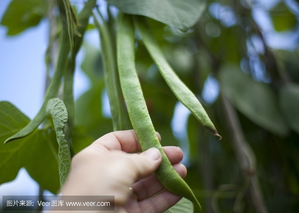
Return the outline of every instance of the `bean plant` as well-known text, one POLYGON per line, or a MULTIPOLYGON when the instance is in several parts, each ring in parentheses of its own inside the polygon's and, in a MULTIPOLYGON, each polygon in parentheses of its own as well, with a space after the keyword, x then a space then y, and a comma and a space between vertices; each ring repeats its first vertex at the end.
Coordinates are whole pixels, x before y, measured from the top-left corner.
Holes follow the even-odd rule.
MULTIPOLYGON (((60 186, 62 186, 68 174, 70 167, 72 143, 71 139, 74 125, 74 109, 73 84, 76 55, 81 46, 82 40, 91 16, 93 17, 101 38, 102 61, 103 61, 105 84, 108 94, 114 131, 127 129, 125 121, 128 116, 137 135, 143 151, 156 146, 160 151, 163 157, 162 163, 156 173, 158 178, 167 190, 187 198, 195 204, 194 209, 200 210, 201 206, 190 188, 182 178, 176 173, 162 148, 158 139, 147 108, 135 67, 135 30, 133 19, 146 43, 164 78, 174 93, 185 106, 190 109, 202 124, 214 134, 220 137, 216 129, 198 100, 194 95, 177 76, 168 64, 154 39, 147 30, 146 19, 142 19, 137 15, 147 15, 142 12, 145 8, 136 8, 137 12, 125 5, 112 1, 108 3, 119 7, 117 22, 117 39, 113 40, 105 19, 99 10, 93 11, 97 7, 96 0, 88 0, 78 15, 69 0, 57 1, 61 19, 61 29, 59 33, 61 38, 60 48, 56 70, 48 88, 43 104, 35 117, 24 127, 4 141, 4 143, 15 143, 31 136, 37 129, 46 119, 53 121, 48 125, 44 125, 43 129, 53 128, 58 146, 57 156, 60 186), (56 98, 63 79, 63 99, 56 98), (97 19, 97 15, 101 17, 101 23, 97 19), (113 49, 115 44, 117 48, 113 49)), ((170 16, 165 20, 160 20, 160 14, 155 14, 157 20, 175 26, 181 30, 188 30, 199 16, 197 9, 201 9, 204 3, 194 2, 193 14, 189 15, 189 23, 182 20, 177 23, 172 23, 170 16)), ((181 10, 177 5, 173 5, 174 10, 184 14, 188 13, 188 8, 181 10)), ((3 102, 9 109, 11 104, 3 102)))
MULTIPOLYGON (((253 141, 255 136, 262 141, 268 141, 271 137, 274 141, 287 140, 293 146, 299 148, 292 141, 298 137, 298 103, 299 85, 291 82, 289 75, 295 76, 298 81, 298 75, 286 73, 282 67, 286 64, 283 53, 274 53, 268 48, 261 32, 250 13, 250 8, 254 6, 248 1, 232 1, 233 8, 239 14, 237 26, 222 27, 220 35, 216 32, 222 19, 213 18, 211 14, 212 2, 204 0, 164 0, 158 1, 107 0, 103 1, 89 0, 76 2, 69 0, 12 0, 1 20, 1 24, 7 27, 7 35, 16 35, 38 24, 44 17, 49 20, 50 30, 49 43, 45 54, 47 87, 43 103, 32 121, 12 104, 6 101, 0 101, 0 138, 3 143, 0 147, 0 184, 11 181, 15 178, 19 170, 24 167, 32 178, 39 184, 42 193, 45 189, 57 195, 68 174, 72 157, 99 137, 108 132, 134 128, 143 151, 155 146, 160 150, 163 160, 155 174, 167 190, 183 197, 181 201, 165 212, 266 212, 274 207, 269 203, 273 194, 270 181, 263 185, 260 179, 266 176, 262 171, 267 167, 253 141), (247 71, 244 67, 251 57, 247 45, 251 41, 247 40, 254 32, 262 39, 265 50, 264 55, 257 55, 266 62, 263 80, 254 79, 255 70, 247 71), (186 152, 189 176, 184 180, 176 173, 162 149, 162 145, 180 145, 188 143, 189 150, 186 152), (79 51, 85 51, 85 58, 81 67, 90 80, 92 88, 76 100, 74 98, 74 76, 79 51), (174 108, 180 104, 192 115, 188 117, 184 138, 174 134, 170 125, 174 112, 174 108), (204 83, 210 78, 217 79, 216 85, 220 85, 220 92, 215 104, 209 104, 200 93, 204 88, 204 83), (91 30, 97 31, 101 47, 92 47, 85 42, 85 34, 91 30), (103 92, 107 93, 109 100, 110 117, 103 115, 103 92), (160 144, 155 131, 161 132, 162 140, 160 144), (59 48, 53 48, 57 43, 59 48)), ((289 192, 292 199, 298 194, 299 184, 297 180, 299 168, 297 161, 290 157, 289 161, 295 165, 295 172, 288 171, 292 180, 289 187, 280 186, 289 192)), ((289 212, 296 208, 297 202, 293 206, 289 212)), ((276 27, 281 27, 276 20, 276 27)))

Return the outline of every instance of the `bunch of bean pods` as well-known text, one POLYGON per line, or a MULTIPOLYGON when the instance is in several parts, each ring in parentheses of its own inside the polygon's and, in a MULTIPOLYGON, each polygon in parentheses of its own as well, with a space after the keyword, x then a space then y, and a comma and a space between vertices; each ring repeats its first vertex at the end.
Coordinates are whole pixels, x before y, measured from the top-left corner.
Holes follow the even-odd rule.
POLYGON ((177 194, 186 198, 193 202, 194 206, 194 210, 201 210, 200 204, 192 191, 188 185, 178 174, 174 169, 163 150, 161 145, 157 137, 156 132, 149 114, 135 66, 135 30, 138 30, 147 49, 152 58, 158 67, 161 74, 168 85, 177 98, 184 104, 201 123, 215 135, 221 138, 201 104, 196 97, 177 76, 168 63, 162 53, 150 30, 144 17, 125 14, 119 14, 117 21, 116 56, 117 63, 113 63, 113 51, 111 38, 108 27, 103 18, 101 25, 95 16, 96 24, 100 32, 106 83, 111 109, 114 130, 122 129, 124 120, 126 119, 122 112, 121 101, 121 93, 123 94, 127 109, 129 118, 139 140, 142 150, 144 151, 152 147, 158 148, 162 155, 162 162, 155 173, 157 177, 166 189, 172 193, 177 194), (118 80, 120 83, 121 91, 118 89, 118 80))

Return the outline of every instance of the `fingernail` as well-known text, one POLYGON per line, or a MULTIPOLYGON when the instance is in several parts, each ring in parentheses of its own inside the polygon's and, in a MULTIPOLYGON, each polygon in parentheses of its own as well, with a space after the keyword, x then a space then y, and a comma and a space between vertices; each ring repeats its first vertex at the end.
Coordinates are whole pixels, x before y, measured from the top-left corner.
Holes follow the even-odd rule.
POLYGON ((158 160, 160 156, 160 153, 158 149, 156 148, 151 148, 149 149, 144 152, 143 151, 143 155, 147 156, 148 157, 153 160, 158 160))

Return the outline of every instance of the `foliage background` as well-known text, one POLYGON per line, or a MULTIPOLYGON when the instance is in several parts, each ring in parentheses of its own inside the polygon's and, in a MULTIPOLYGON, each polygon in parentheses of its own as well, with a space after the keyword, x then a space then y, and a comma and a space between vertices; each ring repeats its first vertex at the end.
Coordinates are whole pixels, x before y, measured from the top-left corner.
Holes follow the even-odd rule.
MULTIPOLYGON (((193 28, 185 33, 153 20, 148 21, 155 36, 172 66, 180 77, 202 102, 219 132, 224 138, 220 141, 208 133, 177 101, 161 77, 141 41, 137 46, 136 63, 147 104, 156 129, 162 136, 163 145, 181 145, 186 152, 184 162, 189 167, 187 181, 207 212, 258 212, 251 194, 249 180, 257 178, 266 208, 270 212, 298 212, 299 208, 299 152, 299 117, 298 113, 299 99, 298 47, 299 35, 298 23, 299 5, 298 1, 224 1, 208 1, 206 10, 193 28), (245 155, 246 159, 241 158, 245 155)), ((90 88, 76 100, 76 127, 73 138, 74 150, 78 151, 90 143, 96 138, 112 130, 112 125, 108 115, 103 113, 105 93, 99 47, 83 44, 85 58, 80 67, 90 80, 90 88)), ((53 185, 45 187, 54 193, 58 183, 52 180, 53 185)), ((82 2, 71 2, 80 9, 82 2)), ((32 171, 31 176, 38 181, 38 177, 34 176, 36 171, 32 171)), ((30 71, 26 71, 28 76, 35 78, 30 71)), ((45 13, 32 13, 44 17, 45 13)), ((52 171, 45 171, 45 175, 56 171, 52 171)))

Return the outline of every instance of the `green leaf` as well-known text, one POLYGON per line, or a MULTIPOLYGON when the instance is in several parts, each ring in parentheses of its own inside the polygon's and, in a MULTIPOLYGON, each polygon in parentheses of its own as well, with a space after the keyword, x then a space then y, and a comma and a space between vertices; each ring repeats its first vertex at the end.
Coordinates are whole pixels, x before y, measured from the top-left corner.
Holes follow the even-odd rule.
POLYGON ((183 197, 179 202, 169 209, 164 212, 165 213, 188 213, 193 212, 193 206, 192 202, 187 199, 183 197))
POLYGON ((152 0, 121 0, 123 1, 115 0, 107 0, 108 3, 113 5, 120 9, 122 12, 130 14, 146 16, 161 22, 175 27, 183 31, 186 31, 196 23, 200 17, 206 6, 205 0, 183 0, 185 1, 177 0, 162 0, 158 1, 152 0))
POLYGON ((3 144, 3 142, 7 137, 17 132, 25 126, 30 120, 12 104, 8 102, 2 101, 0 104, 0 140, 2 143, 0 143, 0 184, 11 181, 15 178, 19 170, 24 167, 32 178, 45 189, 55 194, 59 189, 59 178, 57 166, 57 146, 54 137, 50 130, 36 130, 28 136, 17 140, 13 143, 3 144))
POLYGON ((75 127, 72 136, 72 148, 74 152, 74 154, 76 154, 91 144, 94 140, 94 138, 90 136, 84 127, 77 127, 79 126, 75 127))
POLYGON ((92 85, 96 85, 101 81, 103 80, 103 69, 102 71, 103 64, 101 58, 100 50, 86 43, 84 43, 83 48, 85 52, 85 55, 84 60, 81 65, 81 68, 90 80, 92 85))
POLYGON ((99 50, 86 44, 84 46, 85 53, 85 57, 81 67, 84 72, 89 78, 91 82, 91 87, 88 91, 78 98, 75 104, 75 124, 80 127, 85 128, 86 133, 91 136, 95 139, 113 130, 111 120, 104 117, 102 113, 103 104, 101 98, 103 94, 104 88, 104 80, 103 75, 101 58, 99 52, 99 50))
POLYGON ((67 122, 68 116, 66 107, 62 101, 61 100, 57 98, 53 98, 48 101, 47 108, 47 113, 52 116, 54 126, 56 134, 56 138, 59 146, 58 153, 59 177, 60 175, 60 185, 62 186, 66 179, 70 169, 71 158, 69 146, 67 141, 63 130, 66 122, 67 122))
POLYGON ((274 7, 270 12, 270 14, 275 30, 278 31, 290 30, 292 28, 296 26, 297 22, 296 16, 288 9, 283 1, 282 1, 274 7))
POLYGON ((40 21, 46 13, 47 7, 47 1, 42 0, 12 0, 4 14, 1 21, 1 25, 3 25, 7 27, 8 28, 7 35, 16 35, 22 32, 28 28, 34 26, 38 25, 40 21))
POLYGON ((288 132, 288 128, 278 108, 278 103, 276 97, 268 84, 254 81, 250 76, 245 74, 237 67, 233 65, 227 65, 222 68, 220 74, 220 81, 222 89, 226 96, 235 107, 252 121, 256 124, 276 135, 285 136, 288 132))
POLYGON ((280 105, 282 111, 290 128, 299 134, 299 109, 298 111, 299 103, 299 85, 297 84, 292 84, 290 85, 286 85, 281 88, 279 97, 280 105))
POLYGON ((80 127, 84 128, 88 135, 92 136, 94 140, 95 139, 113 130, 112 127, 112 123, 110 119, 103 117, 102 112, 102 102, 101 97, 103 92, 104 84, 103 80, 94 86, 80 97, 78 99, 75 104, 75 124, 80 127))

